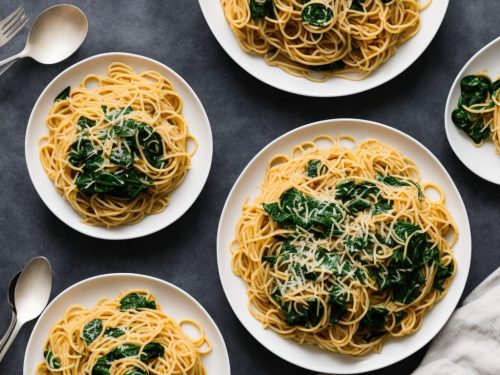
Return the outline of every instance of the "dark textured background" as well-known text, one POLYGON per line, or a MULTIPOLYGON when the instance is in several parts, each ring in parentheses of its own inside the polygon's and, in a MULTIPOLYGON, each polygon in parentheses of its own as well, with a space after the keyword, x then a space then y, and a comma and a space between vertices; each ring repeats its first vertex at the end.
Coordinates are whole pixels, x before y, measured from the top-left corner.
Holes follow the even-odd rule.
MULTIPOLYGON (((319 99, 302 97, 278 91, 249 76, 227 56, 210 32, 196 0, 136 1, 68 1, 81 7, 89 19, 89 33, 82 47, 64 63, 45 67, 29 59, 17 63, 0 78, 0 297, 5 295, 10 278, 32 257, 43 254, 51 260, 54 271, 53 297, 74 283, 90 276, 113 272, 138 272, 168 280, 190 293, 205 307, 219 325, 228 347, 233 374, 310 374, 283 361, 265 349, 247 333, 230 309, 220 285, 216 264, 216 235, 219 216, 230 188, 248 161, 263 147, 278 136, 301 125, 323 119, 339 117, 355 117, 378 121, 402 130, 423 143, 439 158, 454 179, 467 207, 471 224, 473 247, 472 265, 464 296, 500 265, 499 248, 500 232, 497 228, 500 206, 499 187, 480 179, 466 169, 454 155, 445 137, 443 114, 448 91, 458 71, 475 52, 499 35, 500 2, 496 0, 452 0, 442 27, 428 49, 407 71, 383 86, 365 93, 338 99, 319 99), (24 142, 25 128, 32 108, 41 91, 62 70, 86 57, 109 51, 133 52, 159 60, 177 71, 194 89, 203 103, 210 119, 214 138, 214 157, 210 175, 200 198, 182 218, 165 230, 145 238, 123 242, 108 242, 89 238, 69 228, 50 213, 37 195, 29 179, 24 158, 24 142)), ((23 329, 0 367, 0 374, 21 374, 24 352, 33 323, 23 329)), ((424 349, 406 360, 373 374, 407 374, 416 367, 425 353, 424 349)), ((0 51, 0 60, 21 50, 27 34, 26 29, 0 51)), ((24 4, 32 19, 55 1, 24 0, 24 4)), ((0 301, 0 332, 6 330, 10 317, 7 303, 0 301)), ((0 19, 15 9, 22 0, 1 0, 0 19)))

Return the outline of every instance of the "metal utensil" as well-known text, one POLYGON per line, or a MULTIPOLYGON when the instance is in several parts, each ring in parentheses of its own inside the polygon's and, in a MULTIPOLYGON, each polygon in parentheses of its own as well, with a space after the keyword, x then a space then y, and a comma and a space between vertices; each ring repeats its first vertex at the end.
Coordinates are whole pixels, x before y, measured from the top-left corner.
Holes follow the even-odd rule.
POLYGON ((88 29, 88 22, 83 12, 78 8, 72 5, 63 4, 51 7, 43 11, 35 20, 31 28, 25 48, 19 53, 0 62, 0 75, 4 73, 11 65, 20 59, 26 57, 30 57, 42 64, 54 64, 66 59, 78 49, 85 39, 88 29))
POLYGON ((51 266, 48 260, 44 257, 38 257, 31 260, 22 271, 12 279, 9 286, 8 297, 12 312, 12 318, 11 323, 6 333, 0 342, 0 361, 1 361, 23 325, 39 316, 47 304, 50 296, 52 281, 52 275, 51 266))
MULTIPOLYGON (((15 324, 16 318, 16 311, 14 299, 15 299, 15 288, 21 272, 18 272, 11 280, 9 286, 7 294, 9 306, 11 307, 11 321, 8 331, 12 328, 9 328, 11 327, 15 324)), ((5 341, 6 337, 5 335, 0 342, 0 347, 2 346, 5 341)))
POLYGON ((0 47, 1 47, 11 40, 20 30, 22 30, 27 23, 29 19, 25 12, 23 7, 20 7, 17 9, 7 17, 4 20, 0 21, 0 47))

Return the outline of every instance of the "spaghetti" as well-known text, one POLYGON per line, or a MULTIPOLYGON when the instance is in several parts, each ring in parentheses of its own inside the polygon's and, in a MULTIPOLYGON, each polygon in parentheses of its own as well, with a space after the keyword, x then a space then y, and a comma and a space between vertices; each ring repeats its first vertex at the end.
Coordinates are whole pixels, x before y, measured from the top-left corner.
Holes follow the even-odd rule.
POLYGON ((500 154, 500 78, 493 82, 485 73, 467 76, 462 79, 460 84, 461 90, 461 94, 457 106, 452 114, 452 120, 456 126, 467 134, 476 146, 481 146, 486 138, 491 138, 494 144, 497 154, 500 154))
POLYGON ((395 54, 397 47, 412 38, 420 28, 420 12, 430 4, 430 0, 423 5, 417 0, 220 0, 226 19, 237 38, 240 45, 246 52, 262 56, 269 65, 278 67, 293 75, 319 82, 335 77, 356 80, 364 79, 395 54))
POLYGON ((210 352, 211 346, 202 329, 197 322, 190 320, 183 320, 178 323, 162 311, 157 300, 150 292, 143 290, 130 290, 113 300, 101 299, 94 308, 87 309, 80 306, 72 306, 65 312, 64 317, 53 326, 45 343, 43 351, 45 360, 37 366, 36 375, 58 374, 71 375, 91 374, 96 375, 122 375, 175 374, 198 375, 207 374, 200 357, 210 352), (182 325, 193 325, 200 333, 200 337, 196 339, 189 338, 183 331, 182 325))
POLYGON ((342 147, 341 141, 355 142, 351 137, 334 138, 322 135, 313 141, 294 146, 290 155, 277 155, 270 161, 258 197, 252 202, 246 202, 236 228, 232 249, 232 270, 247 284, 249 310, 264 326, 300 343, 312 344, 331 351, 360 356, 371 351, 380 351, 385 340, 391 337, 410 335, 418 330, 427 311, 443 297, 456 270, 456 263, 451 249, 458 237, 458 230, 445 205, 445 193, 435 184, 420 182, 420 173, 415 163, 387 145, 375 140, 366 140, 352 150, 342 147), (431 190, 440 194, 437 200, 429 199, 431 190), (316 142, 328 142, 331 146, 324 148, 318 147, 316 142))
POLYGON ((189 168, 192 154, 187 149, 189 141, 197 142, 189 133, 187 125, 182 113, 183 103, 170 81, 159 73, 151 70, 137 73, 130 67, 122 63, 113 63, 108 67, 106 77, 92 74, 85 77, 78 88, 67 87, 57 98, 47 117, 48 135, 41 139, 40 158, 45 171, 58 190, 77 212, 82 216, 85 223, 110 227, 138 222, 147 215, 162 212, 169 205, 169 193, 181 184, 189 168))

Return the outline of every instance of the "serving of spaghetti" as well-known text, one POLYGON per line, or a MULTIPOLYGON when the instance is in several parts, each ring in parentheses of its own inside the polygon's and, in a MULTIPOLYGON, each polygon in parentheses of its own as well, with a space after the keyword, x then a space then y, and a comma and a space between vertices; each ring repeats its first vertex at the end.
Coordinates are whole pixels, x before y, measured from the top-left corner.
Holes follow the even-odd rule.
POLYGON ((201 356, 210 352, 211 346, 202 329, 197 322, 190 320, 175 321, 162 311, 157 299, 147 290, 130 290, 111 300, 104 298, 99 301, 95 307, 89 309, 79 306, 71 306, 60 320, 53 326, 43 348, 44 360, 37 368, 36 375, 60 374, 71 375, 133 375, 166 374, 204 375, 206 371, 201 360, 201 356), (193 339, 182 330, 185 325, 194 326, 200 333, 199 338, 193 339))
POLYGON ((417 33, 421 26, 420 12, 430 4, 430 0, 423 4, 418 0, 220 0, 225 17, 243 50, 252 54, 262 56, 269 65, 278 67, 293 75, 320 82, 333 77, 339 77, 352 80, 363 80, 396 53, 396 48, 410 39, 417 33))
POLYGON ((445 294, 456 271, 456 263, 452 248, 458 238, 458 229, 445 205, 445 194, 438 185, 421 182, 420 172, 415 163, 393 148, 377 140, 365 140, 352 149, 342 147, 343 141, 356 142, 349 136, 335 138, 325 135, 294 147, 289 155, 278 154, 270 160, 258 197, 244 204, 231 247, 233 273, 243 279, 247 287, 249 311, 263 326, 300 343, 315 345, 327 350, 357 356, 381 349, 385 340, 412 334, 420 328, 425 315, 445 294), (328 147, 317 146, 326 142, 328 147))
POLYGON ((59 94, 47 117, 48 134, 40 140, 40 157, 44 170, 62 195, 82 217, 85 223, 110 227, 138 222, 147 215, 162 212, 169 205, 169 194, 181 184, 190 166, 192 154, 196 151, 188 151, 188 141, 197 142, 190 134, 185 120, 182 114, 183 102, 170 81, 159 73, 151 70, 137 73, 129 66, 117 62, 109 65, 105 76, 92 74, 85 77, 78 87, 68 87, 59 94))

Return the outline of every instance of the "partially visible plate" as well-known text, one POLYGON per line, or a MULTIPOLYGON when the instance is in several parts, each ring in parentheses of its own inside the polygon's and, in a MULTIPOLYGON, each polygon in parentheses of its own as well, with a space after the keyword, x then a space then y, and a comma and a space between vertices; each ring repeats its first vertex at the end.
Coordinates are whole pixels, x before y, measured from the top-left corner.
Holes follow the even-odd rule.
POLYGON ((313 82, 306 79, 293 76, 279 68, 269 66, 262 57, 249 54, 242 49, 226 20, 219 0, 199 0, 204 17, 216 39, 231 58, 246 71, 259 80, 281 90, 306 96, 317 97, 336 97, 350 95, 368 90, 383 84, 399 75, 405 70, 424 52, 435 36, 444 18, 448 5, 449 0, 433 0, 429 7, 421 13, 421 29, 414 37, 399 47, 394 55, 386 63, 381 66, 370 76, 360 81, 356 81, 334 78, 322 83, 313 82))
POLYGON ((94 307, 98 300, 104 297, 115 298, 122 292, 132 289, 145 289, 151 291, 158 299, 164 312, 177 321, 188 318, 197 321, 205 329, 206 336, 212 345, 212 351, 208 354, 201 357, 208 374, 230 375, 230 367, 228 353, 221 333, 213 320, 202 306, 192 297, 187 293, 174 285, 162 280, 148 276, 136 274, 106 274, 84 280, 70 287, 58 295, 48 306, 38 320, 31 334, 26 351, 24 361, 24 375, 33 375, 37 366, 43 359, 42 351, 44 343, 52 326, 61 319, 67 309, 73 305, 79 305, 89 308, 94 307))
POLYGON ((188 83, 171 69, 159 62, 143 56, 126 53, 105 53, 88 58, 68 68, 53 79, 39 97, 32 111, 26 132, 25 145, 25 151, 26 161, 30 177, 36 190, 47 207, 62 221, 74 229, 89 236, 104 239, 128 239, 144 236, 160 230, 171 224, 184 214, 194 202, 200 193, 207 179, 211 164, 213 149, 211 129, 208 118, 202 104, 188 83), (53 183, 44 172, 39 156, 39 141, 42 136, 47 134, 46 118, 57 94, 68 85, 78 86, 84 77, 89 74, 105 74, 107 66, 114 62, 121 62, 129 65, 138 72, 145 70, 155 70, 170 80, 174 85, 184 104, 183 111, 190 133, 196 137, 199 142, 199 147, 192 159, 192 164, 180 186, 170 194, 170 204, 163 212, 146 216, 140 223, 112 228, 93 226, 82 223, 82 218, 58 192, 53 183))
POLYGON ((452 112, 456 108, 458 100, 461 95, 460 82, 463 77, 480 72, 485 72, 494 80, 500 77, 500 37, 499 37, 484 47, 471 58, 465 65, 457 76, 452 86, 447 100, 444 119, 447 138, 453 150, 462 163, 474 173, 480 177, 495 184, 500 184, 500 155, 497 156, 493 142, 489 139, 485 140, 482 146, 476 147, 468 136, 461 130, 455 126, 451 118, 452 112))
POLYGON ((306 369, 318 372, 333 374, 355 374, 374 370, 387 366, 404 359, 417 351, 430 341, 444 325, 454 310, 464 289, 469 271, 471 256, 471 238, 469 222, 463 201, 452 179, 437 158, 419 142, 402 132, 378 123, 354 119, 338 119, 318 122, 298 128, 280 137, 268 145, 253 158, 240 175, 227 198, 219 223, 217 242, 217 256, 220 279, 227 298, 236 315, 244 326, 262 345, 281 358, 306 369), (380 354, 372 353, 359 358, 329 352, 310 345, 301 345, 265 328, 249 313, 247 303, 247 288, 242 280, 232 272, 231 263, 230 244, 234 236, 235 227, 241 213, 241 209, 245 199, 253 200, 259 194, 259 187, 263 180, 268 162, 275 154, 288 154, 293 146, 312 139, 322 134, 335 135, 352 135, 358 144, 367 139, 377 139, 395 148, 414 161, 420 169, 423 181, 434 182, 442 188, 446 196, 446 205, 459 228, 459 238, 453 249, 457 262, 457 272, 445 297, 425 315, 421 329, 414 334, 400 339, 391 339, 385 342, 380 354))

